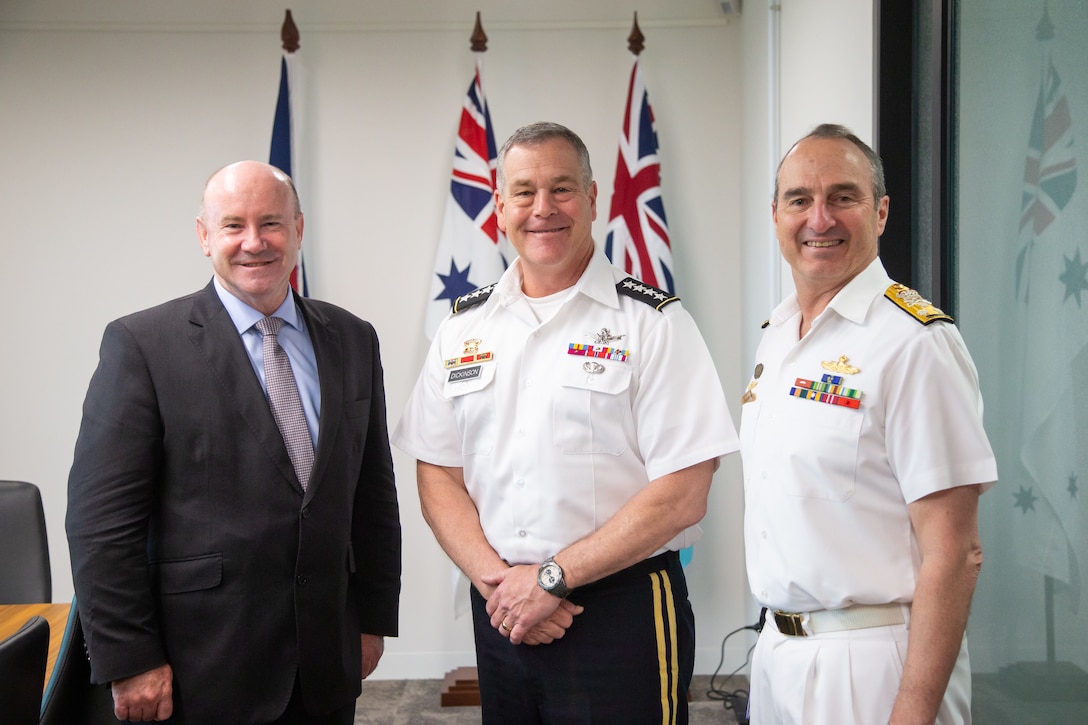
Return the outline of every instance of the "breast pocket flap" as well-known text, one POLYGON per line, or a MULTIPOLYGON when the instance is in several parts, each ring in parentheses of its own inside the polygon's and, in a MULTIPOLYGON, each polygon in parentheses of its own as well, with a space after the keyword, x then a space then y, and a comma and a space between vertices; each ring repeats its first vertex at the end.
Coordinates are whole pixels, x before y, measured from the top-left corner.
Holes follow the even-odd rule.
POLYGON ((211 589, 221 584, 223 570, 222 553, 201 556, 182 559, 158 561, 152 565, 153 573, 157 578, 161 594, 173 594, 211 589))
POLYGON ((601 363, 585 363, 585 365, 595 364, 601 367, 592 369, 597 372, 588 372, 584 365, 573 366, 562 372, 560 376, 560 382, 565 387, 574 388, 607 394, 615 395, 627 390, 631 382, 631 371, 625 367, 621 367, 617 365, 605 365, 601 363))

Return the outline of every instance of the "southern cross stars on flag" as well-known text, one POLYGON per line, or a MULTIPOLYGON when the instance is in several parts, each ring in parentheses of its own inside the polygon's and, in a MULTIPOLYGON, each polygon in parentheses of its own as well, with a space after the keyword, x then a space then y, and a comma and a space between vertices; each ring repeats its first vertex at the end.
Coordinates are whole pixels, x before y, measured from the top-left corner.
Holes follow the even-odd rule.
POLYGON ((620 143, 605 251, 611 261, 645 283, 665 290, 670 293, 675 292, 672 268, 671 250, 660 186, 660 168, 657 139, 652 111, 640 69, 639 59, 636 55, 630 79, 628 97, 620 143))
POLYGON ((425 320, 425 333, 431 338, 457 298, 480 287, 497 281, 514 256, 508 243, 498 228, 493 195, 495 184, 497 150, 482 82, 482 59, 477 56, 475 77, 469 87, 461 112, 443 228, 436 256, 425 320))

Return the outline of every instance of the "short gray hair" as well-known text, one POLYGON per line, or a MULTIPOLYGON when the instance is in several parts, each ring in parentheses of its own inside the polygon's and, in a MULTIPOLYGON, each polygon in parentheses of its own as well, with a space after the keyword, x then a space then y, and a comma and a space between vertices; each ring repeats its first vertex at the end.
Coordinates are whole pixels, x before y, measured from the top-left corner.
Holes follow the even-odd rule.
POLYGON ((583 187, 588 188, 592 182, 593 177, 588 149, 578 135, 569 129, 559 124, 551 122, 536 122, 517 129, 506 141, 498 152, 497 161, 497 176, 496 187, 501 194, 505 185, 505 172, 504 165, 506 153, 515 146, 534 146, 556 139, 561 139, 570 144, 579 157, 583 187))
POLYGON ((773 202, 777 204, 779 191, 779 175, 785 159, 794 148, 803 141, 811 138, 822 139, 843 139, 849 141, 859 149, 869 162, 872 179, 872 189, 875 203, 887 194, 883 165, 879 155, 850 130, 843 125, 826 123, 818 126, 807 135, 798 140, 783 157, 776 170, 773 202))

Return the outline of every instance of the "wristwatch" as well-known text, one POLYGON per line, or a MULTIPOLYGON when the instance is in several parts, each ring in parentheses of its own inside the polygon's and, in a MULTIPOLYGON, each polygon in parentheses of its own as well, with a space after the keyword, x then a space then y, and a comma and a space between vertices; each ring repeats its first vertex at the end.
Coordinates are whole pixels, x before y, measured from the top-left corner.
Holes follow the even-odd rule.
POLYGON ((547 592, 559 598, 565 598, 572 591, 566 584, 564 578, 564 573, 559 564, 554 561, 554 557, 550 557, 541 564, 538 573, 538 585, 547 592))

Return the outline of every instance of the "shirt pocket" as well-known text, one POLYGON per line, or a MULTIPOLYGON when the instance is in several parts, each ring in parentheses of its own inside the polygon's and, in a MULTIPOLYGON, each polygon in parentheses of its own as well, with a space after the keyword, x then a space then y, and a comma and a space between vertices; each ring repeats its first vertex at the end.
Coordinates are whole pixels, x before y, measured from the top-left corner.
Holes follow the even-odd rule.
POLYGON ((632 380, 631 371, 626 367, 606 365, 604 371, 596 374, 586 372, 581 363, 560 372, 559 379, 560 386, 553 406, 553 434, 556 445, 565 454, 601 453, 619 455, 627 449, 626 431, 631 421, 630 391, 632 380))
POLYGON ((852 495, 856 486, 860 437, 864 415, 858 410, 810 400, 794 399, 784 408, 789 419, 788 432, 783 442, 783 448, 788 465, 783 471, 785 491, 792 496, 842 502, 852 495))
POLYGON ((496 369, 493 363, 483 363, 470 367, 454 368, 447 372, 442 393, 454 408, 458 428, 462 434, 462 454, 467 455, 488 455, 495 449, 497 437, 497 418, 494 381, 496 369))

